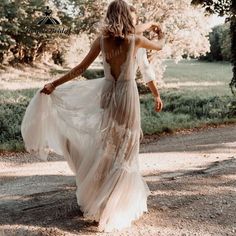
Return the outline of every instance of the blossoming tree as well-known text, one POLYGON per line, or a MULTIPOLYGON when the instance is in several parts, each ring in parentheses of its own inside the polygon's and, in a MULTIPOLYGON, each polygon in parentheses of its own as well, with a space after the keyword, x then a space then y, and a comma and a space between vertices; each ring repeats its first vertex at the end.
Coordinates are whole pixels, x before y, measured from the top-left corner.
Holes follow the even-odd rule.
POLYGON ((150 0, 140 0, 132 2, 138 10, 141 22, 152 21, 159 22, 166 36, 166 44, 161 51, 153 53, 150 58, 152 63, 156 69, 157 81, 163 82, 162 78, 165 70, 165 66, 163 63, 163 59, 174 58, 176 63, 184 57, 182 56, 193 57, 197 57, 204 54, 209 51, 210 47, 208 35, 211 30, 208 23, 210 18, 205 15, 204 11, 201 7, 192 5, 190 0, 160 0, 156 1, 150 0))

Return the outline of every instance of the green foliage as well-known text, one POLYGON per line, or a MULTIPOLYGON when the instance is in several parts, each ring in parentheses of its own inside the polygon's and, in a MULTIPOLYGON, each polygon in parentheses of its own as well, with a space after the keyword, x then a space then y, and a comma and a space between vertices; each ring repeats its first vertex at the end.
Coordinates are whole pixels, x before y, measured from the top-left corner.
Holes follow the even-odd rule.
MULTIPOLYGON (((0 63, 4 63, 4 61, 11 64, 24 63, 29 63, 31 64, 46 51, 50 53, 57 49, 64 38, 69 36, 61 33, 60 35, 51 33, 49 31, 42 33, 41 30, 55 30, 56 25, 49 25, 37 26, 37 22, 43 14, 46 8, 48 2, 45 0, 30 0, 18 1, 2 0, 0 3, 0 63)), ((54 5, 53 14, 58 16, 63 24, 61 28, 69 28, 76 33, 79 33, 76 29, 80 26, 78 20, 80 16, 79 15, 71 17, 67 8, 59 8, 54 5)), ((56 56, 54 52, 53 59, 56 64, 63 64, 63 59, 60 50, 56 56)), ((81 4, 81 1, 67 1, 66 6, 71 6, 71 2, 76 2, 76 5, 81 4)), ((50 5, 56 4, 59 1, 52 1, 50 5)), ((85 30, 81 28, 80 32, 85 30)), ((87 23, 83 21, 83 25, 87 23)))
POLYGON ((233 67, 233 77, 229 85, 233 94, 236 95, 236 1, 234 0, 215 0, 217 1, 209 0, 192 0, 192 4, 198 5, 199 4, 203 6, 204 9, 205 7, 206 12, 212 14, 216 14, 220 16, 227 16, 226 21, 230 21, 230 26, 231 46, 231 60, 233 67))
MULTIPOLYGON (((141 110, 142 126, 144 134, 149 134, 167 132, 172 132, 177 129, 197 127, 209 123, 215 123, 214 124, 231 121, 236 121, 236 101, 234 97, 228 96, 229 90, 226 83, 232 74, 230 63, 214 63, 183 60, 176 65, 173 61, 167 61, 167 70, 165 74, 165 79, 167 83, 182 82, 197 82, 199 86, 185 86, 181 87, 177 90, 171 88, 160 90, 164 104, 164 108, 162 112, 158 113, 154 111, 154 106, 153 99, 150 94, 142 95, 140 99, 141 105, 141 110), (205 82, 212 82, 207 86, 200 86, 205 82), (214 85, 217 81, 225 82, 224 84, 214 85)), ((18 149, 22 150, 23 146, 20 130, 20 125, 26 108, 30 100, 36 91, 35 89, 13 91, 3 90, 0 91, 0 126, 1 132, 0 137, 1 149, 13 150, 18 149)), ((52 73, 65 73, 65 71, 52 70, 52 73)))
POLYGON ((10 63, 21 62, 31 62, 36 55, 38 50, 42 50, 42 42, 51 37, 48 35, 41 35, 39 36, 27 33, 26 28, 32 26, 32 22, 36 19, 36 12, 42 12, 45 6, 45 0, 33 1, 35 0, 16 1, 4 0, 0 2, 0 31, 1 35, 0 46, 0 54, 2 55, 0 63, 2 63, 5 57, 10 53, 13 55, 13 59, 11 59, 10 63))
POLYGON ((29 90, 21 90, 15 91, 1 90, 0 101, 0 131, 1 129, 0 138, 0 150, 7 149, 22 149, 23 146, 20 128, 21 123, 26 108, 29 102, 36 90, 31 89, 29 90))
POLYGON ((236 121, 236 102, 235 97, 229 96, 230 90, 227 84, 229 79, 232 75, 232 67, 230 63, 214 62, 206 62, 191 60, 183 60, 176 64, 169 60, 164 63, 168 66, 164 76, 166 85, 184 83, 178 88, 165 88, 159 90, 164 104, 164 108, 162 112, 158 113, 154 111, 154 106, 153 99, 150 94, 144 96, 141 100, 142 128, 144 133, 152 134, 155 133, 160 133, 164 131, 169 132, 180 129, 197 127, 206 124, 216 124, 231 121, 236 121), (205 81, 210 84, 208 86, 204 86, 205 81), (220 84, 216 85, 217 82, 221 82, 220 84))
POLYGON ((71 24, 72 29, 75 34, 79 34, 84 32, 88 33, 92 38, 96 32, 97 33, 99 29, 98 27, 98 23, 100 22, 103 17, 104 12, 107 7, 108 3, 106 0, 68 0, 64 1, 58 0, 53 0, 54 3, 58 9, 64 13, 64 14, 60 16, 60 18, 63 22, 67 22, 71 24), (67 11, 67 9, 70 9, 70 12, 67 11))
POLYGON ((198 95, 191 94, 187 94, 176 92, 166 92, 162 94, 162 99, 164 103, 164 108, 162 112, 158 113, 154 111, 154 105, 153 98, 147 94, 145 98, 140 99, 141 105, 142 129, 145 134, 155 134, 165 132, 173 132, 180 129, 187 128, 192 128, 200 126, 204 124, 217 123, 223 123, 229 121, 236 121, 236 114, 232 112, 234 108, 236 101, 235 99, 229 96, 207 96, 203 97, 198 95))
POLYGON ((104 70, 102 69, 87 69, 83 74, 82 76, 87 79, 93 79, 100 78, 104 77, 104 70))
MULTIPOLYGON (((152 134, 166 132, 172 132, 178 129, 198 127, 197 126, 208 123, 220 123, 232 120, 236 122, 236 114, 232 113, 233 109, 229 109, 231 105, 235 107, 236 101, 231 101, 232 98, 226 96, 224 97, 217 97, 201 98, 198 96, 191 97, 174 93, 167 93, 162 96, 165 106, 163 112, 157 114, 154 110, 153 98, 148 95, 144 98, 140 99, 141 105, 141 109, 142 127, 144 134, 152 134)), ((23 149, 23 141, 21 136, 20 127, 25 110, 29 102, 35 91, 33 90, 20 90, 22 91, 10 92, 4 91, 0 101, 5 100, 1 105, 0 112, 0 126, 1 130, 0 139, 0 150, 16 150, 23 149), (8 97, 15 97, 13 99, 8 97)))
MULTIPOLYGON (((40 58, 45 51, 53 53, 52 58, 56 64, 63 64, 64 61, 60 46, 68 35, 63 34, 43 33, 39 32, 40 30, 49 29, 55 29, 56 26, 45 25, 41 27, 37 26, 36 22, 41 18, 49 2, 45 0, 28 0, 18 1, 2 0, 0 3, 0 64, 4 63, 14 65, 18 63, 27 63, 32 64, 38 58, 40 58)), ((53 5, 53 16, 57 16, 62 23, 62 28, 70 29, 73 34, 88 33, 92 39, 98 30, 98 24, 103 16, 104 9, 107 5, 107 1, 101 0, 91 1, 93 0, 70 0, 62 1, 54 0, 50 2, 50 9, 53 5)))
POLYGON ((212 30, 212 31, 209 35, 210 44, 211 44, 210 48, 210 52, 205 55, 207 56, 203 56, 199 59, 205 60, 212 61, 222 61, 220 60, 230 61, 231 59, 231 47, 230 28, 230 24, 227 23, 223 25, 215 26, 212 30))
POLYGON ((63 74, 62 75, 68 72, 70 70, 61 70, 55 69, 51 69, 49 73, 50 73, 50 75, 54 76, 59 74, 63 74))
MULTIPOLYGON (((231 45, 232 59, 231 59, 233 67, 233 77, 229 85, 230 85, 231 90, 234 95, 236 95, 236 16, 235 16, 233 17, 232 17, 230 26, 231 36, 231 40, 232 44, 231 45)), ((234 1, 235 3, 235 9, 236 7, 236 1, 234 1)))

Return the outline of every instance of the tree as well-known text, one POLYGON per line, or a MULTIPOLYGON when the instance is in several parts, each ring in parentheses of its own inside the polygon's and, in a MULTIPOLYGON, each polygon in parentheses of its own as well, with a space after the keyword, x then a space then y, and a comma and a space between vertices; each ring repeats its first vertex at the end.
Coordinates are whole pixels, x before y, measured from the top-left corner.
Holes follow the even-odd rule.
POLYGON ((66 22, 71 25, 74 34, 77 34, 86 33, 92 37, 94 37, 94 34, 98 32, 99 24, 101 21, 104 15, 105 10, 107 6, 107 1, 105 0, 63 0, 65 1, 57 0, 53 0, 55 6, 64 14, 60 15, 59 14, 60 19, 64 22, 66 22))
POLYGON ((45 36, 36 37, 31 34, 26 32, 25 28, 32 24, 32 20, 36 19, 37 15, 36 12, 42 10, 45 5, 45 1, 41 0, 37 1, 33 1, 28 0, 24 1, 15 1, 3 0, 0 4, 0 49, 1 59, 0 63, 2 63, 5 57, 9 57, 8 59, 13 63, 17 61, 20 62, 30 62, 37 55, 37 51, 40 51, 44 45, 43 41, 49 37, 45 36))
POLYGON ((230 61, 232 60, 231 49, 231 45, 232 41, 231 43, 230 30, 230 25, 228 21, 226 24, 222 25, 224 37, 222 37, 221 42, 221 50, 223 58, 223 60, 230 61))
POLYGON ((234 0, 192 0, 192 3, 196 5, 200 5, 204 8, 207 13, 212 14, 217 14, 220 16, 227 16, 226 21, 230 21, 230 25, 231 43, 231 60, 233 67, 233 77, 229 85, 233 94, 236 95, 236 1, 234 0))
MULTIPOLYGON (((49 29, 53 30, 53 26, 47 25, 42 26, 38 26, 37 23, 38 19, 43 15, 47 6, 47 0, 17 0, 13 1, 7 0, 2 0, 0 3, 0 64, 5 61, 11 64, 20 63, 28 63, 32 64, 36 58, 41 56, 45 51, 49 52, 54 50, 58 50, 58 46, 63 39, 68 36, 62 34, 60 35, 50 33, 49 29), (44 33, 37 33, 44 29, 43 27, 47 28, 48 31, 44 33)), ((61 17, 64 19, 68 19, 66 11, 59 11, 53 2, 50 2, 50 6, 53 10, 53 14, 61 17)), ((70 27, 70 21, 66 20, 62 22, 64 27, 70 27)))
MULTIPOLYGON (((165 68, 162 62, 164 58, 174 58, 177 62, 185 55, 195 57, 202 55, 209 51, 210 46, 208 36, 210 29, 207 23, 208 19, 204 14, 204 10, 200 7, 191 5, 191 0, 183 0, 179 1, 173 0, 162 0, 158 1, 148 0, 133 1, 133 5, 138 9, 140 17, 140 21, 149 21, 153 20, 160 22, 166 34, 167 41, 165 47, 159 52, 152 53, 151 58, 152 62, 157 70, 157 76, 161 81, 165 68)), ((52 40, 57 44, 61 43, 62 39, 55 40, 56 36, 44 34, 40 35, 25 34, 24 28, 37 18, 39 13, 42 13, 46 6, 46 0, 29 0, 17 1, 3 0, 0 4, 0 30, 7 29, 8 33, 4 35, 3 43, 0 46, 0 52, 7 53, 11 52, 18 61, 28 61, 27 57, 34 58, 43 51, 52 40), (13 15, 12 20, 17 22, 9 24, 12 13, 13 15), (7 12, 11 12, 10 16, 7 12), (18 51, 22 51, 21 55, 18 51)), ((62 1, 56 0, 52 0, 50 6, 65 26, 70 27, 73 34, 88 33, 92 39, 97 32, 107 6, 107 1, 103 0, 68 0, 62 1)))
POLYGON ((162 79, 165 67, 162 63, 163 59, 170 58, 175 58, 176 63, 183 58, 183 55, 190 57, 198 57, 205 54, 210 50, 210 46, 208 38, 209 33, 211 30, 208 23, 209 19, 204 13, 204 11, 201 7, 192 5, 190 0, 183 0, 179 1, 173 0, 161 0, 157 1, 149 0, 142 1, 142 0, 133 1, 133 2, 139 12, 140 20, 144 22, 149 21, 155 21, 160 23, 166 35, 166 43, 162 51, 152 53, 150 58, 152 63, 156 69, 156 74, 159 81, 162 79))
POLYGON ((230 29, 230 25, 227 21, 227 23, 213 27, 212 32, 211 31, 209 35, 210 45, 210 52, 205 55, 207 56, 201 56, 199 60, 218 61, 224 60, 225 61, 230 61, 231 59, 231 46, 230 29))

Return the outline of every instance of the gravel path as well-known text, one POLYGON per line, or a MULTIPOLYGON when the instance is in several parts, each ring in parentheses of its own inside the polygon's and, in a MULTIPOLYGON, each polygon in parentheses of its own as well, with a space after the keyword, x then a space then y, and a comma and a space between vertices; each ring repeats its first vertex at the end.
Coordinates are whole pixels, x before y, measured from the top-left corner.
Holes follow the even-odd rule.
POLYGON ((140 154, 140 165, 142 173, 147 182, 152 193, 148 200, 148 206, 149 212, 144 214, 140 219, 134 222, 132 227, 121 232, 107 233, 98 233, 96 224, 85 219, 77 206, 75 194, 75 180, 63 157, 51 154, 49 162, 44 162, 27 153, 1 153, 0 161, 0 236, 42 235, 41 236, 108 235, 116 236, 127 235, 167 236, 172 235, 178 235, 182 236, 193 235, 236 235, 236 129, 236 125, 229 125, 216 128, 209 128, 194 132, 187 132, 159 137, 151 140, 145 139, 141 145, 140 154))

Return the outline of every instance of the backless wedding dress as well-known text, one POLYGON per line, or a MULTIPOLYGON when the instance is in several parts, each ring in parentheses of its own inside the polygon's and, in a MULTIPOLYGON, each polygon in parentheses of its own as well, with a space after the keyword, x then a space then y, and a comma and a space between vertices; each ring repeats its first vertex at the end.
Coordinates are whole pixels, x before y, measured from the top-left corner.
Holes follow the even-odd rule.
POLYGON ((100 231, 110 232, 114 230, 119 230, 131 226, 132 221, 138 219, 147 209, 147 199, 150 191, 140 172, 139 165, 139 152, 140 138, 142 134, 140 116, 140 104, 138 91, 135 79, 135 61, 134 57, 135 39, 134 35, 129 35, 129 48, 126 55, 126 60, 121 67, 121 72, 117 80, 112 75, 110 65, 105 58, 104 47, 104 37, 101 37, 101 48, 104 66, 105 77, 92 80, 70 81, 59 86, 49 95, 43 94, 38 90, 27 107, 21 126, 21 130, 25 145, 26 151, 37 153, 40 159, 47 160, 48 152, 52 151, 64 157, 75 176, 77 188, 76 192, 77 202, 86 218, 99 222, 98 227, 100 231))

